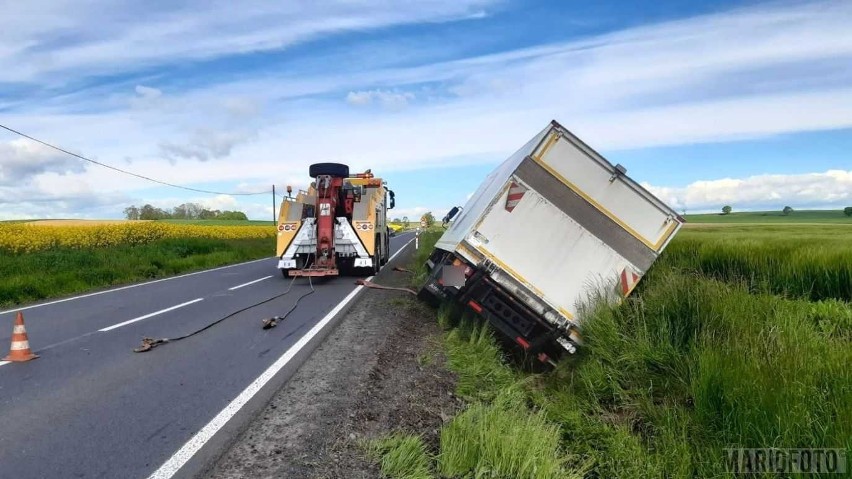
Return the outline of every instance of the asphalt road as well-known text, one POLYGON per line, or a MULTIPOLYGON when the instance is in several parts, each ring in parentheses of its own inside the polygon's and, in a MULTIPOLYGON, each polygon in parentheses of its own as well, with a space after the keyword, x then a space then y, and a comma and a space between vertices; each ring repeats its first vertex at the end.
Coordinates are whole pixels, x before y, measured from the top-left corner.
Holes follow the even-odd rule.
MULTIPOLYGON (((306 279, 298 279, 289 294, 239 314, 198 335, 139 354, 132 352, 144 336, 174 337, 189 333, 227 314, 285 291, 290 282, 277 271, 275 258, 252 262, 23 308, 30 345, 41 358, 25 363, 0 363, 0 478, 112 478, 187 477, 203 469, 225 447, 279 385, 283 384, 333 325, 331 312, 356 289, 353 278, 338 278, 314 283, 316 292, 304 298, 283 323, 271 330, 261 330, 261 319, 285 313, 301 295, 310 290, 306 279)), ((14 311, 0 312, 0 355, 7 353, 14 311)), ((391 239, 392 254, 409 242, 414 236, 408 233, 391 239)))

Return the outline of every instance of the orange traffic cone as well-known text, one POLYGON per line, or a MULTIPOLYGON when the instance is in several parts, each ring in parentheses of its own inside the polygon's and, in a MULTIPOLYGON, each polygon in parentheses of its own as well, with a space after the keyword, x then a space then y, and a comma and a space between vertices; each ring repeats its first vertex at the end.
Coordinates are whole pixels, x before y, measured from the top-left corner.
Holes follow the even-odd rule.
POLYGON ((22 362, 31 360, 40 357, 32 353, 29 344, 22 313, 18 311, 15 321, 11 341, 11 348, 9 354, 2 359, 5 361, 22 362))

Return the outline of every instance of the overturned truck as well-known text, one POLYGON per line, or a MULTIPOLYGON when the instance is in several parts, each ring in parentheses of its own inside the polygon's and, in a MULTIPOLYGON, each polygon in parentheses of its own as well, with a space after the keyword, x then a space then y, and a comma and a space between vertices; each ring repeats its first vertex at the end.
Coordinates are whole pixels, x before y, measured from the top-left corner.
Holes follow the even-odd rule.
POLYGON ((490 174, 463 208, 453 208, 444 222, 455 219, 439 240, 427 263, 429 278, 418 294, 421 298, 434 303, 445 300, 458 302, 486 319, 499 331, 543 362, 552 363, 566 352, 574 353, 581 341, 579 331, 583 306, 593 299, 616 303, 629 294, 682 226, 684 220, 675 211, 627 176, 625 167, 612 164, 558 123, 554 121, 490 174))

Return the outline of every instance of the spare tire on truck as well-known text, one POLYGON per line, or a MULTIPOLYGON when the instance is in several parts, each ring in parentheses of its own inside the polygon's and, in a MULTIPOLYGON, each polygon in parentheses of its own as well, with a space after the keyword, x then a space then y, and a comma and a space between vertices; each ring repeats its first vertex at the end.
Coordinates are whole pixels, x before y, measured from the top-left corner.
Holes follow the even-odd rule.
POLYGON ((336 163, 316 163, 309 166, 309 176, 313 178, 322 175, 327 175, 335 177, 342 177, 346 178, 349 177, 349 169, 348 165, 336 163))

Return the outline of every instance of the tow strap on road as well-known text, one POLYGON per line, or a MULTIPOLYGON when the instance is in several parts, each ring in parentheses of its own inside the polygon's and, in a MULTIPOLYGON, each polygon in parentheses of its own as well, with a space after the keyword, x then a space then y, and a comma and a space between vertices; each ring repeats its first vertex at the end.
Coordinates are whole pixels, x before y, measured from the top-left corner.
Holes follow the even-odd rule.
POLYGON ((381 285, 362 279, 358 279, 355 283, 372 289, 391 290, 402 291, 407 292, 413 295, 417 296, 417 293, 413 290, 408 288, 398 287, 393 287, 381 285))
MULTIPOLYGON (((185 339, 200 333, 240 313, 286 295, 291 291, 296 279, 295 276, 286 291, 233 312, 191 333, 181 336, 173 338, 158 338, 144 337, 140 346, 132 350, 137 353, 147 352, 160 345, 185 339)), ((282 316, 276 316, 273 318, 263 320, 263 329, 269 329, 285 318, 295 310, 301 300, 305 297, 316 292, 309 277, 310 291, 299 297, 291 308, 282 316), (272 325, 268 326, 271 321, 272 325)))

